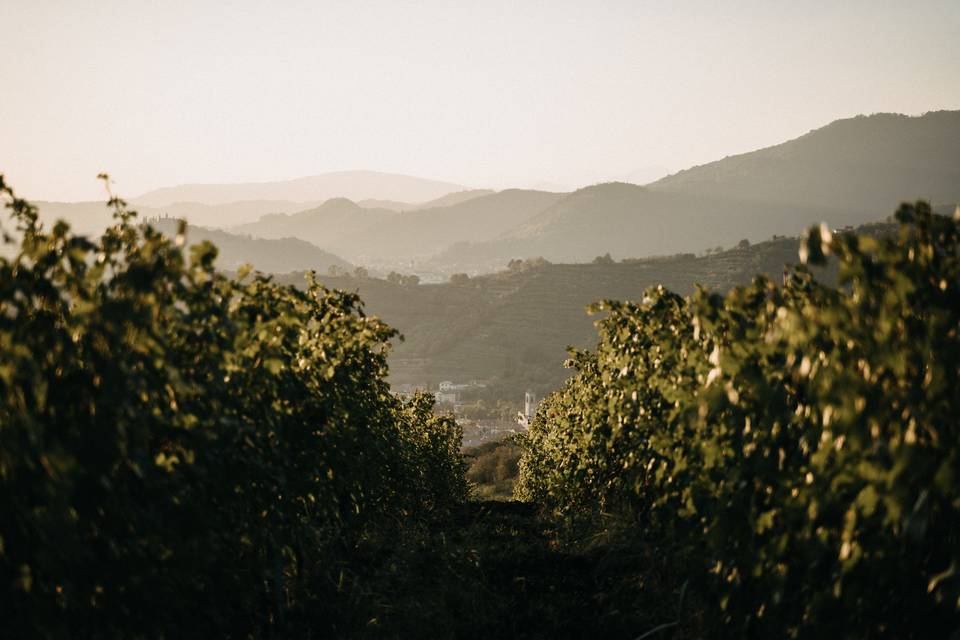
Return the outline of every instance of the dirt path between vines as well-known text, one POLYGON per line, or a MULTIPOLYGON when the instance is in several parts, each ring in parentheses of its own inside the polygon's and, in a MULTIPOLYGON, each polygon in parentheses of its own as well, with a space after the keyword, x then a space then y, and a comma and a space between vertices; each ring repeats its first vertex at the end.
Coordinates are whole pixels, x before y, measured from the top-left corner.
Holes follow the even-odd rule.
POLYGON ((409 638, 588 638, 605 639, 649 637, 658 640, 683 637, 676 620, 676 595, 663 589, 663 581, 652 579, 649 564, 597 542, 574 552, 558 543, 550 527, 538 517, 535 505, 517 502, 475 502, 466 504, 428 535, 415 550, 396 560, 399 564, 390 599, 384 602, 381 615, 371 624, 371 636, 409 638))

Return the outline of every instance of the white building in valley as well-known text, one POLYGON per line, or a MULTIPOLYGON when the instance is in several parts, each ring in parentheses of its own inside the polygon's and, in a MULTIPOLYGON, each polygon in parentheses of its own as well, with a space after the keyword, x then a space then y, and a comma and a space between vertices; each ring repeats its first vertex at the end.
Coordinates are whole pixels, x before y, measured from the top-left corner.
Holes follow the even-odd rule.
POLYGON ((536 396, 533 392, 529 390, 525 392, 524 409, 524 415, 528 422, 534 417, 538 404, 536 396))

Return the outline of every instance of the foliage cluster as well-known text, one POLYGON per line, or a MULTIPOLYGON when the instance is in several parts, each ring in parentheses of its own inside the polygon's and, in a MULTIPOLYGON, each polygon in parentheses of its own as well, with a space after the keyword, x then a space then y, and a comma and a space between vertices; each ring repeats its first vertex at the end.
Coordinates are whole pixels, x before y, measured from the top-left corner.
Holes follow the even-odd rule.
POLYGON ((356 295, 327 290, 312 280, 306 290, 278 286, 262 276, 230 278, 214 270, 215 248, 205 242, 184 255, 182 230, 174 240, 135 220, 121 199, 112 198, 116 223, 96 242, 74 235, 63 222, 45 231, 33 206, 17 197, 0 176, 0 187, 22 243, 16 257, 0 260, 0 595, 3 604, 4 634, 13 637, 235 637, 348 635, 361 595, 356 576, 361 559, 388 545, 394 532, 466 497, 459 429, 451 418, 433 417, 429 395, 402 402, 391 395, 386 382, 386 345, 395 332, 375 318, 366 317, 356 295))
POLYGON ((393 271, 391 271, 386 278, 388 282, 402 286, 417 286, 420 282, 419 276, 415 275, 406 275, 393 271))
POLYGON ((551 262, 540 256, 525 259, 519 258, 509 260, 507 267, 510 272, 524 271, 538 269, 551 265, 551 262))
POLYGON ((480 498, 508 498, 512 495, 513 489, 518 473, 518 466, 521 450, 509 439, 487 443, 464 451, 468 464, 466 476, 469 481, 474 484, 474 493, 480 498))
POLYGON ((596 351, 572 353, 576 373, 563 388, 544 401, 524 441, 516 495, 545 504, 568 517, 613 514, 629 524, 644 546, 670 555, 708 602, 715 602, 716 635, 736 637, 944 637, 960 628, 960 435, 957 422, 960 415, 960 223, 919 202, 898 209, 899 232, 880 237, 811 230, 801 246, 801 261, 821 264, 831 254, 839 265, 838 289, 814 280, 804 265, 791 272, 782 286, 762 277, 723 296, 700 290, 687 299, 655 287, 638 303, 604 302, 596 351))
MULTIPOLYGON (((512 402, 501 399, 494 401, 480 399, 473 402, 464 403, 459 411, 463 418, 470 420, 495 420, 503 422, 515 422, 518 411, 523 408, 519 402, 512 402)), ((483 393, 486 389, 482 389, 479 393, 483 393)))

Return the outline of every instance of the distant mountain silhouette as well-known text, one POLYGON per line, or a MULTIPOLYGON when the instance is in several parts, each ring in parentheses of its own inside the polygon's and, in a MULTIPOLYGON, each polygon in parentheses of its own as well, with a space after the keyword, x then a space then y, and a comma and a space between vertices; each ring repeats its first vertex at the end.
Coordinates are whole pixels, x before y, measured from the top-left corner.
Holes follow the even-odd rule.
POLYGON ((470 189, 450 193, 435 199, 419 204, 408 210, 421 210, 456 205, 482 196, 494 194, 495 190, 485 189, 470 189))
POLYGON ((626 174, 618 176, 615 181, 621 181, 640 185, 644 185, 668 175, 670 172, 667 168, 660 166, 645 166, 633 170, 626 174))
MULTIPOLYGON (((208 240, 218 247, 219 253, 217 264, 220 268, 232 270, 247 262, 257 269, 267 273, 287 273, 293 271, 314 270, 325 274, 333 264, 343 271, 353 270, 353 265, 346 260, 303 240, 290 237, 280 237, 273 239, 263 239, 189 224, 186 238, 191 245, 208 240)), ((73 203, 37 202, 38 209, 42 223, 48 227, 58 220, 66 220, 76 232, 93 237, 98 236, 113 222, 113 210, 102 202, 81 202, 73 203)), ((141 207, 139 211, 139 220, 148 222, 171 237, 176 234, 178 222, 177 217, 167 217, 166 211, 141 207)))
MULTIPOLYGON (((296 212, 318 206, 319 202, 298 202, 278 200, 257 200, 225 203, 221 205, 210 205, 194 202, 178 202, 158 207, 139 205, 130 206, 143 218, 167 216, 185 220, 194 225, 224 228, 256 220, 267 214, 296 212)), ((113 211, 104 201, 78 202, 55 202, 41 201, 36 203, 43 220, 51 222, 57 219, 65 219, 77 232, 97 235, 112 222, 113 211)))
POLYGON ((586 261, 607 252, 619 257, 633 257, 698 251, 719 245, 730 246, 745 237, 755 240, 765 239, 776 233, 798 232, 808 225, 826 218, 844 225, 854 223, 854 218, 842 210, 766 203, 751 203, 727 197, 719 198, 696 194, 668 193, 624 183, 609 183, 578 190, 524 224, 509 231, 500 238, 503 243, 527 247, 526 252, 555 261, 586 261))
POLYGON ((382 208, 389 209, 399 212, 406 212, 453 205, 478 197, 495 193, 491 189, 473 189, 453 192, 432 200, 421 203, 413 203, 388 200, 367 199, 356 202, 362 208, 382 208))
MULTIPOLYGON (((519 190, 507 190, 470 198, 448 206, 437 206, 400 213, 386 209, 369 209, 343 198, 329 200, 319 207, 290 215, 268 215, 253 223, 236 227, 234 231, 266 238, 296 236, 360 262, 365 258, 407 260, 413 257, 429 257, 440 248, 468 240, 481 241, 494 238, 558 201, 564 194, 519 190)), ((452 195, 436 202, 453 199, 452 195)))
POLYGON ((158 207, 178 202, 194 202, 211 205, 216 205, 242 201, 258 200, 321 201, 336 197, 345 197, 353 200, 370 199, 382 199, 409 202, 422 202, 441 197, 452 192, 465 190, 465 186, 403 175, 368 171, 341 171, 290 180, 270 182, 226 184, 189 184, 153 190, 134 199, 135 204, 158 207))
POLYGON ((362 235, 351 238, 347 255, 392 257, 403 260, 418 257, 428 257, 436 253, 438 248, 465 241, 482 241, 494 238, 560 200, 564 194, 525 190, 510 189, 473 198, 447 206, 438 206, 403 213, 369 229, 362 235))
POLYGON ((318 206, 322 201, 258 200, 248 200, 214 205, 195 202, 177 202, 149 209, 153 211, 158 211, 174 217, 187 219, 191 224, 223 228, 255 221, 265 214, 296 212, 318 206))
MULTIPOLYGON (((313 270, 325 275, 333 265, 345 272, 351 270, 354 266, 345 260, 305 241, 293 238, 264 239, 230 233, 220 230, 188 225, 186 236, 188 245, 194 245, 206 241, 213 243, 218 249, 217 266, 222 269, 234 270, 244 264, 251 264, 258 270, 268 273, 282 273, 313 270)), ((173 219, 150 220, 152 225, 171 237, 177 233, 177 220, 173 219)))
POLYGON ((924 198, 936 204, 960 202, 960 112, 936 112, 917 117, 883 114, 841 120, 786 143, 682 171, 644 187, 621 183, 602 184, 580 189, 493 240, 448 248, 432 260, 437 269, 489 270, 511 258, 543 256, 552 261, 584 261, 608 252, 615 257, 637 257, 699 251, 719 246, 730 247, 744 237, 754 242, 778 235, 795 235, 809 225, 824 221, 836 227, 859 224, 886 218, 900 201, 924 198))
POLYGON ((369 232, 375 227, 381 228, 391 219, 400 215, 395 210, 379 208, 365 208, 346 198, 333 198, 314 208, 291 214, 273 214, 262 217, 256 222, 236 227, 230 230, 237 233, 245 233, 264 238, 298 237, 333 251, 343 253, 345 249, 354 247, 353 239, 369 232))
POLYGON ((887 211, 893 202, 923 198, 935 203, 954 202, 960 195, 960 111, 941 111, 913 117, 896 114, 878 114, 839 120, 791 141, 757 151, 734 156, 685 170, 649 185, 651 189, 659 191, 725 197, 754 201, 840 209, 875 216, 887 211))
MULTIPOLYGON (((687 253, 732 246, 745 238, 754 243, 778 235, 795 235, 811 224, 825 221, 836 228, 885 219, 900 201, 922 198, 951 209, 960 199, 960 111, 941 111, 914 117, 885 113, 839 120, 788 142, 684 170, 642 187, 622 182, 598 184, 567 193, 513 189, 497 192, 465 189, 458 185, 398 175, 359 171, 333 173, 282 182, 229 185, 188 185, 157 190, 135 200, 135 206, 145 215, 167 214, 265 239, 298 238, 356 263, 386 269, 420 269, 438 274, 492 272, 512 259, 542 256, 553 262, 584 262, 608 253, 617 258, 687 253)), ((64 217, 82 232, 96 233, 110 222, 111 211, 101 203, 39 203, 44 220, 64 217)))
POLYGON ((398 212, 415 208, 417 204, 393 200, 373 199, 364 199, 356 202, 357 205, 363 208, 374 209, 387 209, 398 212))

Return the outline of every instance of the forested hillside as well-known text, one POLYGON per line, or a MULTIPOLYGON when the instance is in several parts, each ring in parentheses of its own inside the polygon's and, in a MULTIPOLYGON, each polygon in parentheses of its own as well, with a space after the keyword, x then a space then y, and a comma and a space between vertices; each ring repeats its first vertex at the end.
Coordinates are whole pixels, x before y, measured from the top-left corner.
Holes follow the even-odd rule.
MULTIPOLYGON (((798 238, 782 238, 700 257, 691 254, 623 262, 603 261, 597 264, 548 264, 532 261, 495 274, 459 280, 448 284, 409 286, 371 278, 320 276, 326 286, 359 292, 369 311, 398 329, 404 337, 391 354, 391 380, 395 383, 434 383, 444 380, 497 379, 512 385, 524 385, 543 393, 553 388, 568 374, 562 366, 568 346, 588 347, 595 338, 594 317, 587 315, 586 306, 603 298, 636 299, 650 286, 661 284, 684 294, 692 292, 697 283, 719 292, 747 283, 758 272, 779 279, 786 265, 798 262, 798 238)), ((300 286, 304 277, 292 273, 279 281, 300 286)), ((829 279, 830 270, 821 274, 829 279)))

